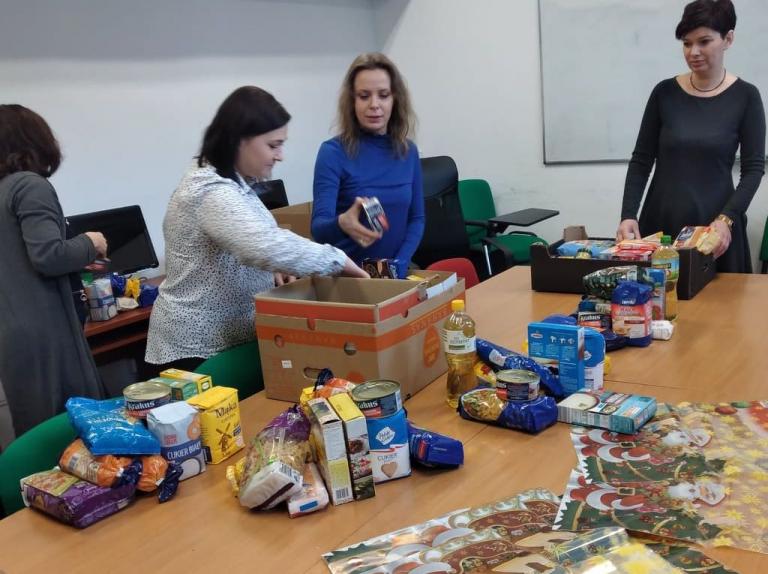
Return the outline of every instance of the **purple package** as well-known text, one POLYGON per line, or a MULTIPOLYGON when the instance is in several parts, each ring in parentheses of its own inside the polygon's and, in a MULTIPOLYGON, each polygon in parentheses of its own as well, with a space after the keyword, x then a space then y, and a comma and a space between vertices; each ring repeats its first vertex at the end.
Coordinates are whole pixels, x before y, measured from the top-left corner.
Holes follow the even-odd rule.
POLYGON ((101 487, 55 469, 34 474, 22 479, 21 484, 22 497, 26 505, 39 510, 63 522, 79 528, 84 528, 122 509, 132 501, 136 485, 128 483, 114 488, 101 487))

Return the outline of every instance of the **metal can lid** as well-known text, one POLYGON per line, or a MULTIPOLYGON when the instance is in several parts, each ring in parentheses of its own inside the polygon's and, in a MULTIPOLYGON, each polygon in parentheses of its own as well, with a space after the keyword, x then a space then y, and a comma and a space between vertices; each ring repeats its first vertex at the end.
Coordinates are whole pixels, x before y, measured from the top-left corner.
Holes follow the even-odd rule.
POLYGON ((497 381, 506 383, 535 384, 540 382, 540 378, 538 374, 534 372, 522 369, 509 369, 498 371, 496 374, 497 381))
POLYGON ((160 398, 170 394, 170 387, 161 383, 151 382, 140 382, 129 385, 123 389, 123 394, 126 399, 133 400, 150 400, 160 398))
POLYGON ((378 399, 400 392, 400 383, 390 380, 371 380, 357 385, 351 392, 352 398, 357 401, 362 401, 378 399))

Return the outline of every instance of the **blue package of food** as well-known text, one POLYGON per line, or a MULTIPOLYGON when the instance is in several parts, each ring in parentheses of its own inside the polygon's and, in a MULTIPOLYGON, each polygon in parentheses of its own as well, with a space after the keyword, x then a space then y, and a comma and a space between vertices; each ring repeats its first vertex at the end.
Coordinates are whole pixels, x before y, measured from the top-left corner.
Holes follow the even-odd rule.
POLYGON ((603 330, 601 333, 605 339, 606 347, 606 352, 611 352, 623 348, 627 346, 629 342, 629 338, 626 336, 618 334, 610 330, 603 330))
POLYGON ((126 414, 123 398, 114 398, 101 401, 82 397, 72 397, 65 403, 70 422, 84 442, 89 451, 94 455, 143 455, 160 454, 160 442, 144 426, 141 421, 126 414))
POLYGON ((153 305, 158 295, 159 291, 157 286, 145 284, 141 284, 140 291, 138 301, 140 307, 147 307, 153 305))
POLYGON ((557 324, 570 325, 574 326, 577 325, 577 318, 571 315, 556 314, 552 314, 543 319, 541 322, 557 324))
POLYGON ((176 493, 179 485, 179 481, 183 471, 181 465, 173 461, 170 461, 164 479, 161 483, 158 490, 158 499, 161 504, 171 499, 176 493))
POLYGON ((126 278, 123 276, 116 273, 110 274, 110 281, 114 297, 119 297, 123 296, 125 292, 126 282, 126 278))
POLYGON ((465 393, 460 397, 458 410, 462 418, 486 423, 507 428, 519 430, 535 434, 554 424, 557 420, 557 404, 552 397, 539 396, 535 399, 527 401, 505 401, 499 398, 495 389, 484 387, 479 387, 465 393))
POLYGON ((651 297, 653 289, 649 285, 634 281, 620 281, 612 294, 612 329, 619 334, 627 336, 629 345, 642 347, 650 345, 652 341, 651 325, 652 317, 652 306, 651 297))
POLYGON ((540 378, 540 383, 547 393, 558 399, 563 398, 565 394, 558 378, 548 369, 529 357, 511 351, 481 338, 476 338, 476 351, 479 358, 496 369, 519 369, 528 370, 537 373, 540 378))
POLYGON ((435 468, 455 468, 463 464, 464 458, 464 451, 462 442, 450 437, 415 426, 411 421, 407 421, 410 455, 412 460, 422 465, 435 468))

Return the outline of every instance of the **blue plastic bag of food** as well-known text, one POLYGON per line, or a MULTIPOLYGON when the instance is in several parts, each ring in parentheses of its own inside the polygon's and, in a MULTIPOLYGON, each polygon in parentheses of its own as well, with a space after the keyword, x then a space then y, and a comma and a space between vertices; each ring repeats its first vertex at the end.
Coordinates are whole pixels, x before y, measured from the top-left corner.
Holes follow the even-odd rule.
POLYGON ((519 430, 535 434, 554 424, 557 420, 557 404, 552 397, 541 396, 529 401, 505 401, 498 397, 496 390, 485 387, 479 387, 463 394, 459 400, 459 412, 462 418, 486 423, 507 428, 519 430))
POLYGON ((70 421, 92 455, 139 455, 160 454, 160 442, 144 426, 140 421, 129 416, 125 411, 123 398, 108 399, 103 401, 80 397, 72 397, 65 404, 70 421))
POLYGON ((435 468, 456 468, 464 463, 464 454, 463 443, 456 439, 418 427, 409 420, 407 422, 409 441, 409 448, 411 459, 416 462, 425 466, 435 468))
POLYGON ((558 378, 548 369, 529 357, 511 351, 481 338, 476 338, 476 350, 478 358, 497 369, 522 369, 537 373, 540 378, 540 383, 547 393, 558 399, 563 398, 565 394, 558 378))

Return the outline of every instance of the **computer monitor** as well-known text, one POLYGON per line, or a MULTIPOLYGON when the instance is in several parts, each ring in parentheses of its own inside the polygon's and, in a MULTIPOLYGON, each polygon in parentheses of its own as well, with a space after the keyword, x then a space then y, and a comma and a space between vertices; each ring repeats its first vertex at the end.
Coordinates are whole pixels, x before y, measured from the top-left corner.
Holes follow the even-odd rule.
POLYGON ((107 256, 110 260, 109 271, 125 274, 148 268, 154 268, 158 266, 158 260, 139 205, 123 207, 90 213, 74 215, 66 217, 70 229, 67 235, 71 237, 87 231, 98 231, 104 234, 108 243, 108 252, 107 256))

